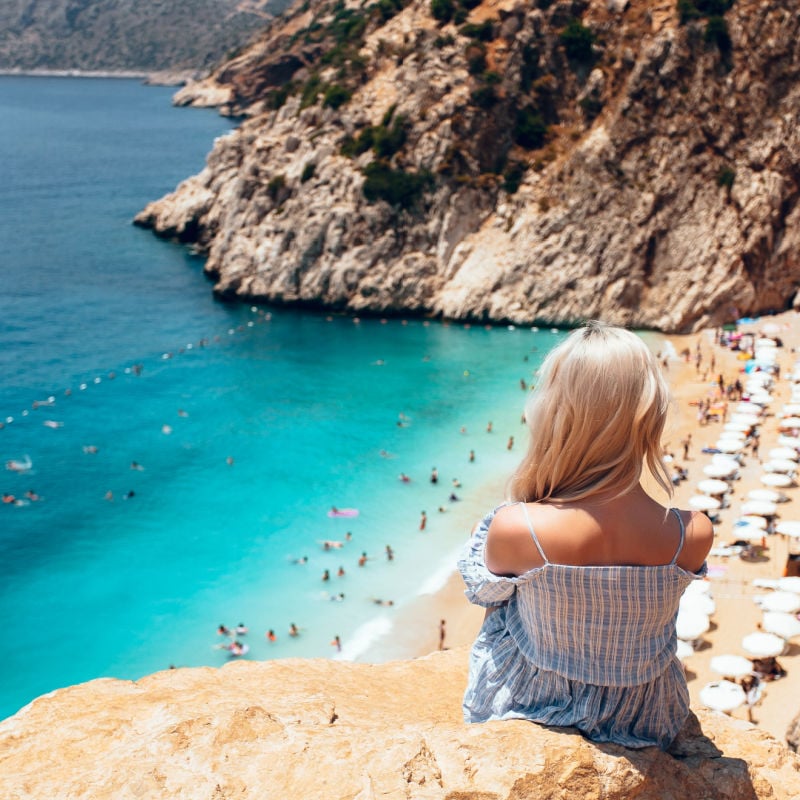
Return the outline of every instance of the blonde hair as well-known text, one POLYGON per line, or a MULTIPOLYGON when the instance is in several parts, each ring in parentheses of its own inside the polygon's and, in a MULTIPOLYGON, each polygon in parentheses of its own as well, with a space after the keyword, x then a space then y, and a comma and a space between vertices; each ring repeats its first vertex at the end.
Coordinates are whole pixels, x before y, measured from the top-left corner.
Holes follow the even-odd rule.
POLYGON ((645 464, 658 484, 671 496, 672 484, 661 454, 661 439, 669 403, 669 391, 656 359, 641 339, 630 331, 598 322, 591 322, 574 332, 548 354, 541 368, 536 387, 526 407, 526 420, 530 429, 529 450, 510 481, 511 499, 526 501, 575 501, 597 494, 611 500, 638 486, 645 464))

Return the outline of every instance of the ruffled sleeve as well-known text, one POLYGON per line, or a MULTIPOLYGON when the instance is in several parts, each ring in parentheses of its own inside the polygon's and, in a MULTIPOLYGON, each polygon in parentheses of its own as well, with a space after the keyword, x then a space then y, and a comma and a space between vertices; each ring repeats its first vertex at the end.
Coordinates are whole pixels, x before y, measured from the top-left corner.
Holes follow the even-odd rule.
POLYGON ((510 599, 514 594, 519 578, 499 576, 491 572, 485 564, 485 546, 490 524, 498 508, 494 509, 481 521, 464 547, 458 561, 458 568, 466 585, 465 594, 471 603, 485 607, 502 605, 510 599))

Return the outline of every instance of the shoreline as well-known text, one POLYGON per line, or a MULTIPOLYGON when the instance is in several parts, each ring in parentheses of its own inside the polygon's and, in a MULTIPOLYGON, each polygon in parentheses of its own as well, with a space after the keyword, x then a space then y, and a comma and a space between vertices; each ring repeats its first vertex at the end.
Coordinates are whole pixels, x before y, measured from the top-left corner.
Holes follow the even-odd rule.
POLYGON ((151 71, 133 70, 93 70, 71 69, 32 69, 0 68, 0 77, 60 78, 139 80, 150 86, 183 86, 190 80, 199 79, 200 75, 197 71, 183 70, 155 70, 151 71))
MULTIPOLYGON (((769 536, 770 558, 761 564, 709 555, 708 562, 712 593, 717 606, 710 631, 704 635, 702 645, 684 661, 692 709, 703 708, 698 695, 705 684, 722 678, 710 669, 710 658, 725 653, 741 653, 741 638, 755 629, 762 613, 753 601, 755 579, 781 576, 789 546, 786 536, 769 536)), ((680 457, 675 459, 690 471, 688 479, 677 486, 670 504, 686 508, 688 498, 697 492, 696 483, 703 478, 702 467, 711 460, 700 449, 715 444, 722 426, 715 422, 699 427, 693 403, 707 391, 709 384, 695 368, 677 355, 687 347, 693 354, 698 343, 706 359, 713 353, 718 371, 733 379, 741 365, 733 351, 713 345, 713 330, 707 329, 691 334, 666 334, 645 331, 645 340, 652 349, 670 354, 667 376, 673 396, 664 437, 665 449, 681 452, 679 442, 692 433, 691 451, 686 464, 680 457)), ((433 594, 421 596, 398 615, 393 624, 397 633, 391 658, 418 658, 438 649, 438 620, 446 620, 445 649, 470 647, 483 621, 483 609, 467 602, 461 577, 455 568, 442 588, 433 594)), ((800 658, 800 647, 795 642, 779 660, 789 673, 778 682, 765 683, 761 699, 753 709, 753 723, 784 743, 788 724, 800 710, 795 699, 800 696, 800 658)), ((733 521, 743 498, 749 490, 759 487, 760 460, 748 457, 732 493, 730 506, 722 511, 720 520, 715 526, 715 546, 731 539, 733 521)), ((795 359, 792 346, 800 344, 800 313, 789 311, 767 319, 780 326, 785 345, 780 352, 781 375, 788 374, 795 359)), ((761 453, 765 453, 777 443, 777 429, 773 416, 788 397, 787 382, 776 381, 772 411, 761 428, 761 453)), ((475 490, 487 510, 503 500, 503 494, 492 494, 509 476, 475 490)), ((789 503, 784 504, 784 517, 800 516, 792 510, 792 501, 800 501, 798 489, 788 489, 789 503)), ((729 714, 735 719, 748 721, 745 705, 729 714)), ((759 318, 740 329, 756 331, 765 318, 759 318)), ((464 540, 470 532, 465 527, 464 540)))

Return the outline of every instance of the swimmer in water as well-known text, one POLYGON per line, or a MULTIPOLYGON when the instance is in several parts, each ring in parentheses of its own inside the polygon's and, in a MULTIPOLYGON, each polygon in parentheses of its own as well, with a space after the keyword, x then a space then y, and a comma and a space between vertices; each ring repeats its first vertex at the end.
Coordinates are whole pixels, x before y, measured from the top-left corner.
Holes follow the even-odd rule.
POLYGON ((377 605, 384 606, 393 606, 395 601, 389 600, 385 600, 378 598, 372 598, 372 602, 377 605))
POLYGON ((299 636, 300 632, 299 628, 294 624, 296 623, 291 623, 289 629, 289 636, 294 637, 295 637, 299 636))
POLYGON ((144 467, 136 461, 132 461, 130 465, 130 469, 137 471, 143 471, 144 467))
POLYGON ((358 562, 358 566, 361 567, 365 566, 368 559, 367 553, 362 551, 362 555, 359 557, 358 562))
POLYGON ((217 629, 217 634, 224 636, 230 636, 229 637, 233 635, 230 629, 227 628, 224 624, 220 624, 217 629))
POLYGON ((385 549, 386 555, 388 561, 392 561, 394 558, 394 552, 391 546, 387 544, 385 549))
POLYGON ((336 635, 330 644, 336 647, 337 651, 341 652, 342 648, 342 646, 340 636, 336 635))
POLYGON ((239 623, 234 630, 237 635, 246 635, 248 632, 248 628, 243 623, 239 623))
POLYGON ((273 643, 276 642, 277 638, 274 632, 275 631, 271 629, 266 632, 265 636, 267 640, 273 643))
POLYGON ((308 562, 308 557, 306 556, 302 556, 302 557, 294 559, 292 563, 303 565, 307 564, 308 562))
POLYGON ((82 449, 84 453, 89 454, 97 454, 98 450, 97 446, 91 445, 87 445, 82 447, 82 449))
POLYGON ((398 477, 398 479, 402 482, 407 483, 411 482, 411 480, 409 476, 408 476, 403 472, 402 471, 398 477))

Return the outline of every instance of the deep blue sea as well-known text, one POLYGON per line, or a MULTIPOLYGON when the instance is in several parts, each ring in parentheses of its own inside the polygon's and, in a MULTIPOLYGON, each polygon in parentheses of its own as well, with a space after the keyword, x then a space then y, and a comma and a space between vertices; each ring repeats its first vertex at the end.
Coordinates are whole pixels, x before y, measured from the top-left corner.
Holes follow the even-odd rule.
POLYGON ((6 634, 0 669, 0 719, 52 689, 98 677, 136 678, 171 665, 221 665, 231 657, 216 627, 247 624, 248 658, 314 656, 378 660, 402 609, 441 584, 469 527, 516 464, 524 442, 522 379, 529 382, 542 354, 562 336, 559 332, 372 319, 223 304, 214 300, 199 257, 130 224, 137 211, 201 168, 214 140, 233 125, 212 111, 172 108, 171 91, 124 80, 1 77, 0 93, 0 491, 17 499, 0 507, 0 619, 6 634), (330 507, 359 509, 358 517, 328 518, 330 507), (348 531, 353 540, 325 552, 322 541, 344 542, 348 531), (23 471, 5 468, 9 461, 31 466, 23 471), (427 511, 427 528, 419 531, 421 511, 427 511), (286 633, 293 622, 301 631, 296 638, 286 633), (435 465, 440 482, 428 480, 435 465), (330 643, 339 635, 342 653, 330 643))

